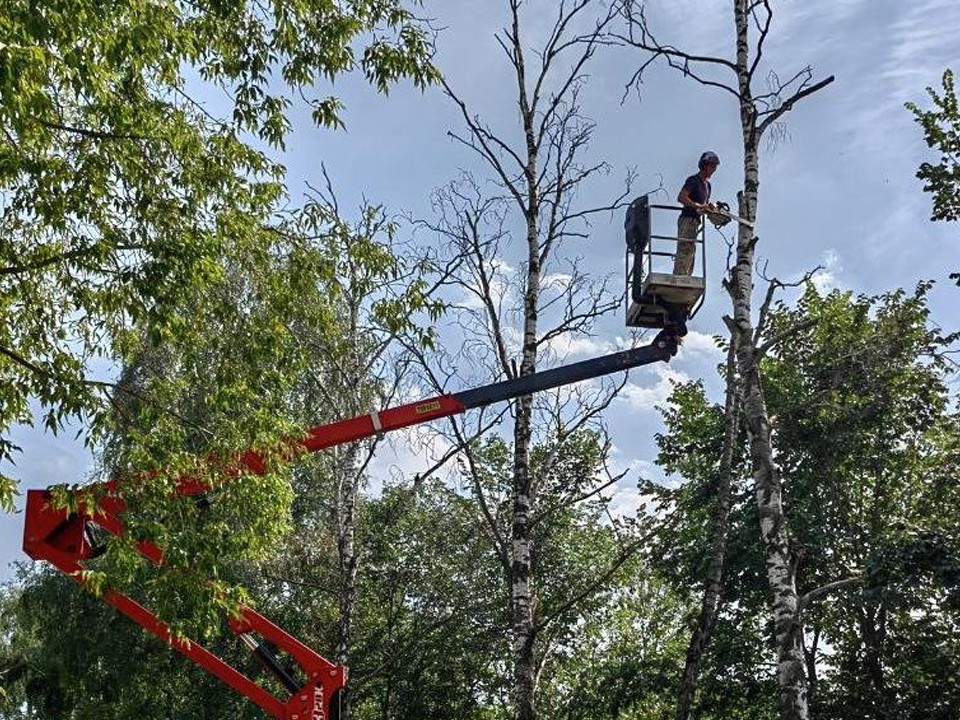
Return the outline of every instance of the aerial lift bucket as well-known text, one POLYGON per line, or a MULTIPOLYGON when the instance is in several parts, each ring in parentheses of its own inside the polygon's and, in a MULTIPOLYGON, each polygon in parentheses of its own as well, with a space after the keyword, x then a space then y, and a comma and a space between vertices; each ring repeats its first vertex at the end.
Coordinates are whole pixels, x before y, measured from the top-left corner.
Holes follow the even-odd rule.
POLYGON ((647 196, 640 196, 633 201, 627 210, 625 221, 626 252, 625 257, 625 280, 627 291, 626 325, 630 327, 652 328, 659 329, 675 327, 684 335, 686 321, 694 316, 702 305, 705 292, 705 232, 702 225, 694 241, 696 248, 696 261, 691 275, 675 274, 673 265, 680 240, 677 236, 675 218, 682 208, 678 206, 651 204, 647 196), (670 234, 659 234, 656 227, 670 222, 670 234))

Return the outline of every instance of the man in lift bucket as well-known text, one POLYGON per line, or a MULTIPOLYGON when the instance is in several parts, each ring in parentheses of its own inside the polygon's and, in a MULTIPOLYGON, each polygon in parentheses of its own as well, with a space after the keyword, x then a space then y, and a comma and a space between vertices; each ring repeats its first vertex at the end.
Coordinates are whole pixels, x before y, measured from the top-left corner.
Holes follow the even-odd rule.
POLYGON ((712 151, 707 151, 701 154, 698 164, 699 171, 687 178, 678 195, 677 200, 683 207, 678 220, 678 245, 674 263, 673 274, 691 276, 694 266, 696 246, 695 241, 699 232, 703 213, 714 212, 717 208, 710 202, 711 192, 710 179, 720 163, 718 155, 712 151))

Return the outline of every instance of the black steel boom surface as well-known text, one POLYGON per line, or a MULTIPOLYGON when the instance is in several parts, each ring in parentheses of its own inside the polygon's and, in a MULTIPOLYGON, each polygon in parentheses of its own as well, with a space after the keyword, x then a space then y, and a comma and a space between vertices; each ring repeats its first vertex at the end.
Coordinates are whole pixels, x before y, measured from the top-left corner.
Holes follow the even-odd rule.
POLYGON ((569 384, 660 361, 668 362, 677 352, 678 344, 676 331, 664 330, 659 333, 652 344, 519 377, 457 393, 452 396, 464 405, 465 409, 481 407, 497 402, 569 384))

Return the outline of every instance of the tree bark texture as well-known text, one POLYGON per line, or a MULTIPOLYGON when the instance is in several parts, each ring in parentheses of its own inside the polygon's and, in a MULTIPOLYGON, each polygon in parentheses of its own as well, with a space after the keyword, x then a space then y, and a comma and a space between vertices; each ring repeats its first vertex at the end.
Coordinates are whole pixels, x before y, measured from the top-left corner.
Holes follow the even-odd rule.
MULTIPOLYGON (((358 464, 362 443, 354 442, 335 449, 333 473, 335 492, 333 512, 333 528, 337 543, 339 584, 338 591, 339 611, 335 662, 349 667, 352 657, 353 624, 357 590, 356 582, 359 563, 359 555, 356 544, 356 506, 360 483, 358 464)), ((347 394, 346 409, 350 418, 362 412, 363 403, 359 392, 366 379, 360 358, 360 346, 362 333, 360 329, 360 301, 350 292, 347 297, 349 309, 349 330, 353 343, 345 355, 341 369, 341 381, 347 394)), ((352 713, 349 693, 341 701, 340 720, 350 720, 352 713)))
MULTIPOLYGON (((537 672, 535 653, 536 622, 531 572, 531 514, 534 501, 530 462, 532 395, 518 398, 514 434, 513 483, 512 496, 511 599, 513 642, 514 715, 517 720, 534 720, 537 672)), ((539 233, 537 223, 540 202, 537 189, 538 155, 534 126, 535 119, 527 96, 524 57, 520 41, 518 6, 513 5, 514 61, 518 85, 518 95, 526 147, 525 183, 526 187, 525 228, 527 251, 527 269, 524 292, 523 342, 520 376, 536 372, 539 291, 541 274, 539 233)))
POLYGON ((735 370, 737 341, 734 334, 729 345, 726 366, 726 393, 724 417, 724 438, 716 486, 716 497, 709 530, 711 548, 698 620, 689 641, 684 670, 678 695, 676 720, 690 720, 703 655, 709 643, 715 622, 721 591, 729 524, 731 478, 733 470, 734 450, 738 441, 741 406, 740 392, 735 370))
MULTIPOLYGON (((732 271, 731 286, 734 314, 732 328, 738 339, 737 361, 742 391, 752 470, 767 577, 772 597, 771 604, 777 653, 777 675, 779 690, 779 715, 781 720, 807 720, 808 709, 801 626, 797 618, 798 599, 788 526, 782 502, 781 474, 774 460, 769 419, 763 393, 751 314, 753 282, 755 237, 751 228, 739 223, 736 262, 732 271)), ((739 215, 752 223, 755 219, 759 186, 759 134, 757 124, 757 110, 751 93, 749 48, 750 0, 735 0, 737 47, 736 65, 739 85, 744 164, 743 190, 739 197, 739 215)))
MULTIPOLYGON (((356 597, 356 580, 358 566, 356 544, 356 521, 355 516, 357 489, 357 473, 358 443, 352 443, 345 446, 336 458, 334 482, 337 488, 337 500, 335 525, 338 551, 339 589, 339 609, 338 632, 336 651, 336 663, 349 665, 352 646, 353 613, 356 597)), ((348 720, 349 715, 345 715, 343 720, 348 720)))
MULTIPOLYGON (((583 305, 574 296, 588 286, 572 282, 563 293, 570 293, 570 303, 560 313, 563 317, 544 332, 540 320, 542 274, 562 239, 584 236, 576 226, 590 215, 620 207, 623 196, 609 206, 573 212, 568 203, 584 180, 605 168, 605 164, 580 165, 577 154, 587 145, 593 127, 581 117, 577 96, 585 77, 583 69, 594 53, 605 26, 614 16, 605 10, 598 19, 586 17, 595 0, 577 0, 556 5, 552 30, 528 67, 519 19, 523 0, 508 0, 510 24, 496 37, 513 70, 522 144, 515 147, 482 123, 446 85, 447 93, 456 101, 471 132, 469 141, 455 136, 485 159, 523 223, 522 234, 526 245, 522 260, 522 337, 518 369, 509 357, 500 314, 503 297, 492 295, 490 284, 479 278, 491 334, 502 374, 524 376, 537 372, 538 348, 554 337, 585 331, 607 309, 603 284, 590 285, 597 292, 583 305), (559 58, 574 55, 569 65, 559 58)), ((535 720, 538 682, 545 660, 539 640, 547 621, 538 616, 537 584, 532 570, 537 551, 532 531, 538 501, 537 480, 531 473, 531 448, 533 436, 534 400, 532 396, 519 397, 514 403, 513 452, 510 483, 511 501, 509 543, 503 542, 510 621, 511 715, 517 720, 535 720)), ((574 262, 573 271, 579 279, 583 278, 574 262)))

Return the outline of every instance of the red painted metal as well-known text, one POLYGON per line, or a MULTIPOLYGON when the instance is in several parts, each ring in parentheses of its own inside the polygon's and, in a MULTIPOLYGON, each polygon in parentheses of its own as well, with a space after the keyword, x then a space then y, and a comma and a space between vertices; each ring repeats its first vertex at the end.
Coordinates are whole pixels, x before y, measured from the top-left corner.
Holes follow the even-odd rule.
MULTIPOLYGON (((198 643, 174 638, 166 625, 149 610, 122 593, 110 589, 102 596, 105 601, 175 649, 280 720, 325 720, 345 687, 348 669, 330 662, 251 609, 242 608, 240 617, 229 621, 228 625, 235 634, 251 638, 256 634, 286 653, 301 669, 304 685, 284 700, 276 697, 262 686, 198 643)), ((46 560, 78 582, 83 582, 84 562, 93 558, 96 552, 88 539, 91 524, 118 537, 124 533, 122 516, 126 509, 122 485, 132 480, 106 482, 74 490, 76 513, 52 508, 50 491, 28 491, 23 550, 36 560, 46 560)), ((381 411, 312 428, 304 436, 281 447, 279 458, 291 461, 301 452, 312 452, 463 412, 467 409, 466 401, 455 395, 444 395, 414 402, 381 411)), ((225 480, 243 473, 263 474, 266 470, 265 456, 248 450, 221 473, 225 480)), ((211 491, 212 487, 204 480, 186 475, 177 480, 175 493, 181 496, 192 496, 211 491)), ((499 400, 520 393, 521 388, 504 390, 501 383, 472 391, 477 405, 491 401, 493 394, 477 395, 480 390, 495 389, 499 400)), ((162 568, 163 554, 160 547, 142 540, 136 547, 145 558, 162 568)), ((550 381, 550 387, 572 381, 562 378, 550 381)))
MULTIPOLYGON (((148 609, 122 593, 109 589, 102 598, 113 607, 280 720, 320 720, 325 718, 347 683, 347 669, 330 662, 250 608, 242 608, 241 617, 227 623, 235 634, 258 634, 287 654, 301 668, 306 684, 287 699, 282 700, 197 642, 179 640, 172 636, 167 625, 148 609)), ((111 480, 75 490, 73 499, 77 512, 53 508, 49 490, 28 491, 24 539, 24 551, 35 560, 46 560, 79 583, 83 582, 84 563, 96 555, 88 537, 91 524, 118 537, 124 533, 122 516, 126 509, 120 481, 111 480)), ((283 454, 291 461, 301 452, 311 452, 458 413, 467 409, 453 396, 438 396, 371 414, 312 428, 299 440, 290 442, 283 454)), ((247 472, 262 474, 267 470, 264 455, 248 450, 223 475, 228 478, 247 472)), ((212 486, 197 478, 183 475, 177 482, 176 494, 190 496, 210 491, 212 486)), ((153 543, 142 541, 136 545, 140 554, 158 566, 163 566, 163 551, 153 543)))
MULTIPOLYGON (((285 700, 278 698, 261 685, 197 642, 181 640, 172 636, 167 625, 139 603, 120 592, 109 590, 102 595, 103 600, 185 656, 245 696, 278 720, 326 718, 328 708, 345 686, 347 670, 328 661, 251 608, 241 607, 241 618, 227 623, 235 634, 256 633, 286 653, 301 669, 306 679, 302 688, 285 700)), ((116 535, 123 534, 123 525, 117 517, 105 511, 105 506, 120 513, 124 508, 123 502, 114 497, 101 504, 95 516, 51 507, 51 493, 44 490, 28 490, 24 543, 24 551, 36 560, 45 560, 79 583, 83 583, 84 562, 94 554, 87 538, 88 523, 116 535)), ((142 542, 137 545, 142 555, 159 566, 162 562, 162 551, 152 543, 142 542)))
POLYGON ((465 412, 466 408, 454 395, 443 395, 384 410, 376 414, 380 424, 379 430, 375 425, 374 414, 365 415, 316 427, 308 431, 306 435, 298 444, 302 449, 311 452, 391 431, 436 419, 465 412))
MULTIPOLYGON (((131 598, 113 589, 102 594, 105 601, 175 649, 280 720, 324 720, 345 687, 348 669, 330 662, 251 609, 242 607, 241 617, 227 623, 235 634, 258 634, 287 654, 301 669, 306 683, 286 700, 281 700, 250 678, 198 643, 174 638, 166 625, 149 610, 131 598)), ((96 555, 88 536, 91 524, 118 537, 124 533, 122 516, 126 509, 120 481, 112 480, 74 490, 75 512, 53 508, 49 490, 30 490, 28 494, 25 518, 24 551, 35 560, 46 560, 79 583, 83 582, 84 563, 96 555)), ((302 451, 311 452, 466 411, 464 405, 455 396, 438 396, 375 413, 312 428, 301 439, 291 442, 283 453, 289 461, 302 451)), ((264 455, 248 450, 223 475, 228 478, 247 472, 262 474, 267 470, 264 455)), ((191 496, 210 491, 212 486, 197 478, 183 475, 177 482, 176 493, 182 496, 191 496)), ((140 554, 158 566, 163 566, 163 552, 155 544, 143 540, 136 545, 140 554)))
MULTIPOLYGON (((299 681, 305 684, 284 701, 198 643, 173 638, 168 627, 149 610, 122 593, 108 589, 102 599, 280 720, 325 720, 345 687, 348 669, 330 662, 248 607, 241 609, 240 616, 227 622, 232 632, 250 640, 259 656, 291 692, 299 681), (254 633, 284 652, 300 667, 304 680, 294 679, 253 639, 254 633)), ((377 412, 312 428, 302 438, 280 445, 277 459, 291 461, 301 452, 312 452, 455 414, 486 404, 657 361, 668 361, 677 351, 676 332, 663 331, 651 345, 477 388, 455 395, 437 396, 377 412)), ((124 534, 122 516, 126 509, 122 486, 136 480, 112 480, 73 491, 75 512, 52 507, 50 490, 28 491, 23 548, 35 560, 45 560, 82 584, 85 563, 97 554, 89 538, 91 525, 117 536, 124 534)), ((244 473, 264 474, 267 462, 264 455, 249 449, 221 472, 225 481, 244 473)), ((199 478, 184 475, 177 480, 175 493, 181 496, 192 496, 211 491, 214 487, 199 478)), ((139 553, 162 569, 164 553, 153 543, 142 541, 137 544, 139 553)))

